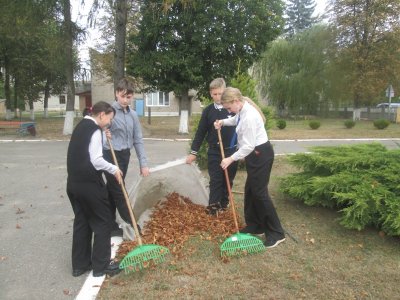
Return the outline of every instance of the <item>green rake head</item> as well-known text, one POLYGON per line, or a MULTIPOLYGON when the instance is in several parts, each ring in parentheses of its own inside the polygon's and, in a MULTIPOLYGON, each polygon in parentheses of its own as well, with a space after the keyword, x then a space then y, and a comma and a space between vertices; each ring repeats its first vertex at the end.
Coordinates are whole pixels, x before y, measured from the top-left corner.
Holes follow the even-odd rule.
POLYGON ((239 256, 261 252, 265 250, 265 247, 260 239, 249 234, 240 233, 236 233, 224 241, 220 248, 221 254, 222 257, 235 256, 239 256))
POLYGON ((128 253, 121 262, 119 266, 120 269, 124 269, 126 273, 134 272, 150 266, 150 265, 157 264, 161 263, 165 261, 165 257, 169 252, 168 248, 156 245, 150 244, 142 245, 137 247, 128 253))

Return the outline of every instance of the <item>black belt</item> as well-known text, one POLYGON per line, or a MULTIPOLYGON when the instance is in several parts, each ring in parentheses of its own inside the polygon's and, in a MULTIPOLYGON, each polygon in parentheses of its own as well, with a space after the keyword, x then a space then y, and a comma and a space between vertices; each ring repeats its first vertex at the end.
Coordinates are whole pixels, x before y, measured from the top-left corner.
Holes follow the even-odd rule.
MULTIPOLYGON (((116 152, 128 152, 131 150, 129 149, 123 149, 119 150, 113 150, 116 152)), ((110 148, 109 150, 105 150, 107 151, 110 151, 111 152, 110 148)))

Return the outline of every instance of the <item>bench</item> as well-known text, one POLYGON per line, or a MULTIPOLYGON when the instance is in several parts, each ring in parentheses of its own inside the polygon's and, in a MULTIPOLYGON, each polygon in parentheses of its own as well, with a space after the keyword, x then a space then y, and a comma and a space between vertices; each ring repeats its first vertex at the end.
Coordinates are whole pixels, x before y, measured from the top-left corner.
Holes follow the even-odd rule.
POLYGON ((0 121, 0 132, 5 131, 12 130, 16 133, 20 135, 29 135, 36 136, 36 133, 35 122, 29 122, 9 121, 0 121))

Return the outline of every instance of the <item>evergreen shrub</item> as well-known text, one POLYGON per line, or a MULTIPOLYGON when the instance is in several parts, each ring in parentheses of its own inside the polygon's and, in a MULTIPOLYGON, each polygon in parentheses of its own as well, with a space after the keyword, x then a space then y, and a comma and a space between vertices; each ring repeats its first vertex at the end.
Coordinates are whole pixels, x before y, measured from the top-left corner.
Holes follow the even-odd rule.
POLYGON ((361 230, 369 226, 373 226, 389 235, 400 236, 400 178, 399 174, 400 166, 400 150, 387 150, 382 144, 373 143, 371 144, 361 144, 349 146, 329 147, 313 147, 310 154, 297 154, 288 158, 290 163, 300 168, 300 172, 281 178, 280 188, 283 193, 293 199, 298 199, 311 206, 320 206, 337 209, 340 213, 340 224, 347 228, 361 230))
POLYGON ((388 120, 384 119, 377 119, 376 121, 375 119, 373 123, 375 128, 382 130, 388 127, 390 123, 388 120))
POLYGON ((354 127, 355 125, 355 121, 351 120, 346 120, 344 123, 344 124, 347 129, 350 129, 354 127))
POLYGON ((310 122, 309 120, 309 127, 314 130, 318 129, 319 128, 321 124, 320 125, 320 121, 315 120, 311 120, 310 122))
POLYGON ((286 128, 286 124, 287 125, 285 120, 281 119, 279 119, 276 121, 276 125, 278 129, 282 129, 286 128))

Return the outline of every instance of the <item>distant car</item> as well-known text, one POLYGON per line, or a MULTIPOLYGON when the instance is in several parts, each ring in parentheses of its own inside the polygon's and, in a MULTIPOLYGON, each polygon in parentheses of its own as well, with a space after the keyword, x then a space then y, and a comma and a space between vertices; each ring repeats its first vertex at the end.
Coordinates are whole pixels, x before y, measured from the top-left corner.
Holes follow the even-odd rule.
MULTIPOLYGON (((389 103, 381 103, 376 106, 378 108, 383 108, 381 107, 387 108, 389 107, 389 103)), ((390 107, 393 108, 400 108, 400 103, 390 103, 390 107)))

